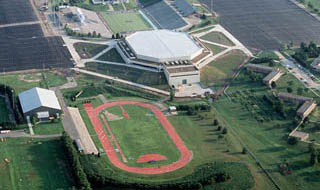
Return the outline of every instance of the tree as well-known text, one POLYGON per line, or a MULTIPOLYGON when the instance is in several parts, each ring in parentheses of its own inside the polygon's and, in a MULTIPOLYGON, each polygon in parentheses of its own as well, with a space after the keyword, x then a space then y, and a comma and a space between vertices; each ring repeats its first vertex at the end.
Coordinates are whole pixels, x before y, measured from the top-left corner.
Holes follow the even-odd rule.
POLYGON ((90 37, 91 37, 92 33, 91 35, 91 32, 88 32, 87 36, 90 37))
POLYGON ((247 153, 247 149, 244 147, 243 146, 242 153, 242 154, 246 154, 247 153))
POLYGON ((300 95, 302 95, 303 91, 303 88, 299 87, 297 90, 297 94, 300 95))
POLYGON ((227 128, 223 128, 222 133, 223 134, 227 134, 228 130, 227 132, 227 128))
POLYGON ((215 126, 219 125, 219 123, 217 119, 214 119, 213 124, 215 126))
POLYGON ((318 160, 319 152, 315 149, 314 148, 310 155, 310 163, 311 165, 315 165, 318 164, 318 160))
POLYGON ((92 36, 94 37, 98 36, 97 35, 96 31, 93 31, 92 36))
POLYGON ((175 94, 175 89, 171 89, 170 92, 170 101, 172 102, 174 100, 175 94))
POLYGON ((218 126, 217 129, 219 131, 223 128, 220 126, 218 126))
POLYGON ((287 91, 288 93, 292 93, 293 89, 291 87, 287 87, 287 91))
POLYGON ((277 86, 275 82, 276 81, 272 81, 271 86, 272 89, 275 89, 277 86))
POLYGON ((112 35, 112 39, 115 39, 115 35, 113 33, 112 35))
POLYGON ((288 140, 288 144, 293 145, 299 144, 298 143, 298 139, 294 137, 289 137, 288 140))

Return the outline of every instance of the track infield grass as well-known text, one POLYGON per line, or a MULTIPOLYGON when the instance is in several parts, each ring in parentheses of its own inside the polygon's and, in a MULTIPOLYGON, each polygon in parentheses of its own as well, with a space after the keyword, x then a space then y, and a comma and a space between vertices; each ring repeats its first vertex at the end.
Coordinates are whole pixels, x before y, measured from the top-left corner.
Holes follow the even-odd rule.
POLYGON ((123 109, 127 112, 130 118, 128 119, 122 116, 122 111, 119 106, 116 106, 106 109, 108 112, 116 115, 122 117, 122 119, 113 121, 107 121, 121 149, 128 161, 127 166, 147 167, 152 165, 148 163, 137 163, 137 159, 141 156, 148 154, 159 154, 167 157, 169 160, 159 161, 154 165, 166 165, 176 161, 179 159, 179 152, 177 148, 170 138, 165 130, 160 123, 151 110, 135 105, 122 105, 123 109), (132 156, 133 160, 128 159, 132 156))
POLYGON ((103 16, 108 25, 111 29, 113 33, 119 33, 133 31, 146 30, 151 29, 151 26, 144 19, 140 14, 141 13, 126 13, 112 14, 102 13, 103 16))
POLYGON ((71 179, 71 173, 68 166, 64 161, 65 157, 62 151, 62 146, 61 141, 52 139, 39 139, 33 140, 30 138, 7 138, 5 142, 0 142, 0 179, 1 177, 0 189, 7 190, 23 190, 28 189, 32 190, 55 189, 68 189, 72 187, 73 183, 71 179), (6 163, 4 159, 8 159, 11 163, 6 163))

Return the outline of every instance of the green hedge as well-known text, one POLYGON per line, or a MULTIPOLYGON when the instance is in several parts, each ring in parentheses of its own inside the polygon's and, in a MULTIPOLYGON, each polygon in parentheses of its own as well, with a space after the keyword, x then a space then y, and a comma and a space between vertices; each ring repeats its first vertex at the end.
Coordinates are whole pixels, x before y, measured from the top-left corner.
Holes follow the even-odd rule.
POLYGON ((195 169, 194 173, 181 178, 160 182, 142 182, 143 180, 139 179, 138 174, 136 178, 123 175, 106 165, 103 166, 97 163, 97 157, 91 155, 81 156, 81 161, 84 167, 84 169, 92 186, 96 188, 103 187, 112 187, 136 189, 142 189, 155 190, 159 189, 172 190, 195 190, 200 189, 204 186, 212 186, 213 189, 251 189, 254 185, 254 180, 247 166, 242 163, 226 162, 216 162, 202 165, 195 169))
POLYGON ((72 139, 64 132, 62 137, 61 138, 63 142, 64 146, 64 150, 66 155, 66 158, 69 164, 70 164, 73 171, 73 177, 75 181, 78 188, 82 190, 92 190, 90 184, 84 171, 80 162, 80 157, 78 152, 74 146, 72 139))

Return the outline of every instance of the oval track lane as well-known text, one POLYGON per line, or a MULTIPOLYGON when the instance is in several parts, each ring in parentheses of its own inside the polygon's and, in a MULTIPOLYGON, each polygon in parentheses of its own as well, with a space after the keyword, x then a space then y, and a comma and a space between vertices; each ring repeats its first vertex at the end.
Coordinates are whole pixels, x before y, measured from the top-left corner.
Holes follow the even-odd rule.
POLYGON ((84 104, 84 107, 94 127, 99 139, 100 140, 111 163, 116 167, 128 172, 140 174, 160 174, 174 171, 183 167, 191 161, 192 157, 192 152, 188 149, 171 124, 160 110, 154 106, 150 104, 140 102, 132 101, 115 101, 117 102, 112 102, 98 106, 97 108, 93 108, 91 104, 84 104), (143 107, 148 109, 152 111, 160 122, 165 130, 168 134, 171 139, 176 146, 180 153, 180 157, 178 161, 167 165, 154 168, 147 168, 131 167, 126 165, 120 160, 111 143, 109 138, 107 137, 103 127, 99 119, 99 113, 104 109, 115 106, 120 106, 122 105, 135 105, 143 107))

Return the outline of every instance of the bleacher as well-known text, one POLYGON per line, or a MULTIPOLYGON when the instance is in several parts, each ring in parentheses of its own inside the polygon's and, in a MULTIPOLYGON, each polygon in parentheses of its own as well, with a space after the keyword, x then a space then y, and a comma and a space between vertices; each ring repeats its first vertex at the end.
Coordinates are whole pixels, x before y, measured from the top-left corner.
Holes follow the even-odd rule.
POLYGON ((171 30, 183 27, 187 25, 187 23, 167 4, 163 1, 160 1, 144 8, 143 7, 143 11, 158 28, 165 29, 169 29, 171 30))
POLYGON ((184 0, 175 0, 173 4, 178 11, 185 17, 186 17, 190 15, 195 13, 197 11, 194 8, 194 7, 184 0))

